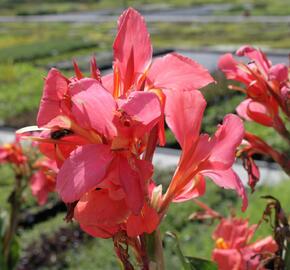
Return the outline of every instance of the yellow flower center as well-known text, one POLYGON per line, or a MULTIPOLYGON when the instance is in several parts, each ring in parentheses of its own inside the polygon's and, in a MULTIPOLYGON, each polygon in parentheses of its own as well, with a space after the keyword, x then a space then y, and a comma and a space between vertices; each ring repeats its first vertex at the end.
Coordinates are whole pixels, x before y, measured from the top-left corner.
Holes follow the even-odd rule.
POLYGON ((218 238, 216 241, 216 248, 223 249, 228 249, 229 247, 228 245, 223 238, 218 238))

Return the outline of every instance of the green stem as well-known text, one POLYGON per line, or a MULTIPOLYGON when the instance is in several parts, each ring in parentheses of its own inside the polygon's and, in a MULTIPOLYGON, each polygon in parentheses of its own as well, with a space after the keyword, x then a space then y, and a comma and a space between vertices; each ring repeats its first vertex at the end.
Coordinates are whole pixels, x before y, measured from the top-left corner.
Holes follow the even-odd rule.
POLYGON ((164 256, 163 251, 162 241, 159 229, 158 229, 149 235, 146 235, 146 243, 147 253, 149 258, 150 264, 153 267, 149 269, 152 270, 150 269, 158 270, 165 270, 164 256))
POLYGON ((22 193, 22 184, 21 186, 22 179, 22 175, 18 174, 16 174, 15 179, 15 186, 14 190, 9 199, 10 199, 11 208, 10 215, 9 226, 6 232, 4 237, 3 250, 5 260, 8 266, 10 265, 11 248, 11 244, 12 242, 17 229, 20 210, 22 193))
POLYGON ((287 241, 286 252, 284 261, 285 265, 285 270, 290 270, 290 240, 287 241))

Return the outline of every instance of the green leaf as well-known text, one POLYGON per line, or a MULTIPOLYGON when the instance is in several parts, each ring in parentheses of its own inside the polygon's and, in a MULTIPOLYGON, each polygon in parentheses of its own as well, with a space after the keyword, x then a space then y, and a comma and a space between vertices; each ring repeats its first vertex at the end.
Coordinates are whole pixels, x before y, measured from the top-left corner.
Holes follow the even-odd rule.
POLYGON ((16 266, 20 257, 20 247, 19 238, 16 236, 14 236, 11 243, 10 249, 10 253, 9 264, 9 269, 14 269, 16 266))
POLYGON ((176 234, 172 232, 167 232, 166 235, 170 237, 170 238, 174 240, 174 248, 176 253, 179 258, 179 259, 182 264, 184 270, 218 270, 217 265, 214 263, 208 260, 201 258, 200 258, 185 256, 184 255, 180 246, 180 244, 178 238, 176 234))
POLYGON ((190 267, 189 269, 194 270, 201 270, 199 269, 206 270, 216 270, 218 269, 216 264, 208 260, 202 258, 190 257, 186 256, 185 258, 187 263, 190 267))

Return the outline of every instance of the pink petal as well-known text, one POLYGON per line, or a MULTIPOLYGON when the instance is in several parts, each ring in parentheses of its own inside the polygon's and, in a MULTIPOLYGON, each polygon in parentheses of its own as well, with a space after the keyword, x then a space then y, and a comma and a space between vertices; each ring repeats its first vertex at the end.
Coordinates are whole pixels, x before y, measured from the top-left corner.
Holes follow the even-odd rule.
POLYGON ((113 73, 109 73, 111 74, 108 74, 104 76, 102 76, 102 79, 101 77, 103 87, 110 93, 113 94, 114 88, 114 77, 113 73))
POLYGON ((67 91, 68 87, 68 81, 58 70, 53 68, 49 72, 45 80, 45 83, 41 100, 39 110, 37 117, 37 126, 43 126, 51 120, 60 114, 61 112, 60 102, 64 95, 67 91))
POLYGON ((236 111, 239 116, 248 121, 254 121, 251 118, 250 119, 247 113, 248 109, 248 106, 251 101, 252 103, 252 99, 246 99, 243 101, 237 106, 236 111))
POLYGON ((152 208, 145 204, 140 215, 130 215, 128 219, 126 224, 128 236, 133 237, 138 237, 136 236, 141 235, 144 233, 151 234, 157 227, 159 223, 159 217, 155 209, 152 208))
POLYGON ((280 83, 282 83, 288 80, 288 67, 283 64, 278 64, 273 66, 272 66, 269 71, 269 80, 275 80, 279 82, 280 83))
MULTIPOLYGON (((71 96, 73 96, 83 91, 85 91, 91 87, 95 85, 99 85, 100 83, 96 79, 90 78, 85 78, 75 81, 74 82, 69 84, 69 92, 71 96)), ((96 88, 95 91, 98 91, 96 88)), ((96 87, 97 89, 97 86, 96 87)))
POLYGON ((119 26, 117 35, 113 45, 114 53, 114 59, 120 73, 121 79, 123 83, 123 92, 125 93, 130 87, 134 82, 136 75, 139 75, 145 72, 146 68, 149 66, 152 56, 152 48, 150 38, 146 26, 144 19, 135 9, 129 8, 120 16, 119 21, 119 26))
POLYGON ((144 202, 145 190, 144 192, 146 181, 150 179, 143 178, 149 175, 144 174, 145 171, 152 173, 153 171, 151 163, 144 160, 137 160, 133 158, 129 160, 119 155, 119 177, 121 185, 123 188, 126 195, 126 200, 129 207, 134 214, 139 214, 143 206, 144 202))
POLYGON ((105 239, 110 238, 119 231, 119 226, 93 226, 80 224, 81 229, 90 235, 97 238, 101 238, 105 239))
POLYGON ((153 63, 148 73, 149 85, 150 88, 156 88, 176 90, 190 90, 199 89, 215 81, 214 80, 206 69, 196 62, 188 58, 176 53, 172 53, 160 58, 156 59, 153 63))
POLYGON ((80 199, 83 194, 91 190, 95 187, 101 182, 102 182, 107 172, 107 170, 113 158, 109 146, 100 144, 98 145, 88 145, 80 146, 73 151, 68 159, 66 159, 57 176, 56 188, 61 197, 64 202, 73 202, 80 199))
POLYGON ((268 111, 266 107, 262 104, 258 102, 256 102, 251 99, 247 99, 242 102, 239 105, 236 109, 237 112, 240 116, 249 121, 254 121, 266 126, 272 126, 273 124, 273 119, 268 115, 268 111))
POLYGON ((195 178, 195 180, 192 180, 184 189, 181 194, 174 198, 173 202, 182 202, 190 200, 201 196, 205 194, 206 188, 206 183, 204 177, 201 175, 197 175, 195 178))
POLYGON ((225 241, 228 246, 228 248, 234 248, 239 249, 245 247, 251 239, 257 227, 257 225, 253 225, 249 227, 249 224, 247 219, 235 218, 223 218, 213 233, 213 237, 216 241, 218 238, 222 238, 225 241))
POLYGON ((227 79, 235 80, 243 83, 248 84, 252 81, 252 77, 251 79, 248 73, 238 67, 240 63, 234 59, 233 55, 228 53, 221 56, 218 62, 218 68, 222 70, 225 74, 227 79))
POLYGON ((82 197, 75 208, 74 213, 74 217, 80 224, 88 226, 113 226, 117 225, 121 223, 126 219, 130 212, 126 205, 125 200, 112 200, 109 196, 109 192, 105 188, 100 190, 94 190, 82 196, 82 197))
POLYGON ((6 151, 8 150, 2 147, 0 147, 0 163, 5 162, 9 155, 8 151, 6 151))
POLYGON ((255 252, 257 254, 259 254, 265 252, 275 253, 278 249, 277 243, 275 241, 272 237, 273 236, 269 236, 265 238, 257 241, 254 243, 248 246, 248 248, 255 252))
POLYGON ((217 185, 226 189, 232 189, 236 191, 238 195, 242 198, 242 211, 245 211, 248 205, 248 201, 246 191, 240 179, 236 173, 231 169, 227 169, 229 170, 220 171, 216 170, 207 170, 200 172, 201 174, 210 178, 214 181, 217 185))
POLYGON ((149 131, 157 124, 160 119, 161 115, 161 109, 160 102, 158 98, 154 93, 136 91, 131 93, 126 101, 119 108, 132 118, 135 121, 139 122, 142 126, 139 125, 136 127, 134 132, 136 137, 141 137, 145 133, 149 131))
MULTIPOLYGON (((265 238, 245 247, 245 248, 242 249, 243 263, 244 267, 246 267, 251 270, 255 270, 260 268, 260 267, 263 263, 262 259, 259 254, 267 254, 268 256, 273 255, 278 249, 278 247, 276 243, 271 236, 269 236, 265 238)), ((260 269, 264 269, 266 268, 262 268, 260 269)))
POLYGON ((241 143, 244 136, 244 128, 242 120, 238 116, 231 114, 229 114, 224 117, 223 124, 219 126, 212 140, 214 143, 209 159, 211 165, 218 169, 227 169, 231 167, 235 160, 235 155, 236 149, 241 143))
POLYGON ((239 56, 245 56, 254 61, 257 66, 260 67, 260 71, 266 76, 271 65, 270 61, 268 60, 266 56, 261 50, 253 48, 254 47, 247 45, 245 45, 238 49, 236 53, 239 56))
MULTIPOLYGON (((72 97, 72 114, 76 119, 78 124, 82 127, 88 129, 94 129, 101 134, 108 138, 111 138, 116 135, 116 129, 112 121, 113 120, 116 108, 116 103, 111 94, 109 93, 96 81, 84 91, 81 91, 72 97)), ((86 86, 86 82, 84 82, 84 87, 86 86)), ((81 83, 77 84, 81 86, 81 83)))
POLYGON ((213 251, 212 255, 212 259, 217 263, 218 267, 219 270, 241 270, 242 260, 242 256, 238 250, 236 249, 219 249, 215 248, 213 251))
POLYGON ((33 195, 36 196, 38 201, 39 205, 41 205, 45 204, 47 200, 48 194, 51 191, 47 188, 46 187, 46 177, 44 173, 40 170, 38 171, 32 175, 32 177, 30 181, 30 185, 31 189, 33 195))
POLYGON ((165 111, 166 122, 174 134, 182 149, 186 151, 198 138, 204 110, 206 106, 206 102, 202 94, 198 91, 164 91, 166 96, 165 111))
POLYGON ((268 126, 272 126, 273 124, 273 120, 269 115, 269 113, 267 107, 262 104, 258 102, 250 102, 248 105, 248 116, 255 121, 263 125, 268 126))

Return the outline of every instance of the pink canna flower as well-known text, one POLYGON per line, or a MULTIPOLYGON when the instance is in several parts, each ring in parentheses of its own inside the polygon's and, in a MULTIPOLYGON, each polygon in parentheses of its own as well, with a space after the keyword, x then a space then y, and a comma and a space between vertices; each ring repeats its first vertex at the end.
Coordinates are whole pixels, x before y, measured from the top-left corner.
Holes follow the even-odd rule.
POLYGON ((232 89, 242 91, 247 95, 247 99, 240 104, 237 108, 238 114, 246 120, 250 121, 254 121, 262 125, 275 128, 280 133, 285 136, 286 129, 284 124, 279 115, 279 108, 289 117, 288 95, 290 84, 288 74, 288 67, 282 64, 272 65, 263 52, 247 45, 240 48, 236 53, 239 56, 246 56, 252 61, 247 64, 235 60, 231 54, 226 54, 221 57, 218 64, 219 68, 224 72, 227 78, 243 83, 245 87, 230 86, 232 89))
POLYGON ((248 205, 244 188, 231 167, 235 159, 235 150, 242 140, 244 129, 241 121, 237 116, 228 115, 213 137, 199 134, 202 117, 206 103, 198 89, 214 81, 206 69, 190 59, 174 53, 152 60, 152 47, 144 20, 136 10, 130 8, 121 15, 118 24, 118 32, 113 46, 114 54, 113 73, 102 77, 93 58, 91 65, 91 78, 85 78, 74 62, 76 76, 68 79, 55 69, 50 70, 45 82, 44 90, 37 119, 38 127, 43 130, 40 136, 31 137, 39 142, 39 147, 44 154, 56 161, 59 169, 56 182, 56 189, 64 202, 68 203, 70 210, 69 216, 73 216, 80 224, 83 230, 96 237, 108 238, 119 234, 120 231, 125 231, 128 237, 135 237, 144 233, 151 233, 156 229, 170 202, 187 200, 202 195, 205 191, 205 177, 210 177, 219 186, 236 190, 243 199, 243 210, 248 205), (165 121, 173 131, 183 150, 181 160, 165 196, 154 187, 152 158, 156 145, 165 143, 164 128, 165 121))
POLYGON ((155 134, 158 129, 160 145, 165 143, 164 128, 164 113, 167 91, 177 92, 192 91, 202 87, 213 81, 207 70, 195 62, 178 54, 170 54, 152 61, 152 47, 144 20, 136 10, 130 8, 121 15, 118 24, 118 32, 113 46, 114 50, 113 73, 102 77, 93 58, 91 65, 91 78, 85 78, 74 62, 76 77, 67 78, 55 69, 51 69, 46 79, 37 119, 38 127, 44 129, 40 136, 32 138, 40 142, 40 149, 45 155, 56 160, 59 168, 56 185, 56 189, 64 202, 75 205, 74 216, 86 232, 97 237, 110 237, 120 230, 126 230, 129 236, 136 236, 144 232, 151 233, 159 223, 158 213, 150 205, 149 185, 153 172, 151 160, 158 139, 155 134))
POLYGON ((165 112, 168 124, 182 148, 182 152, 178 166, 175 172, 168 189, 163 199, 161 206, 162 212, 166 209, 171 201, 182 202, 203 195, 206 188, 205 177, 209 177, 219 186, 229 189, 234 189, 243 200, 243 204, 242 209, 245 210, 247 206, 247 198, 245 190, 239 178, 231 168, 235 160, 235 150, 240 144, 244 135, 244 130, 242 122, 237 116, 230 114, 225 117, 222 126, 221 124, 212 138, 205 134, 199 135, 202 118, 206 103, 202 95, 199 91, 185 92, 186 93, 173 92, 167 93, 165 112))
POLYGON ((218 269, 223 270, 248 270, 265 269, 262 264, 268 261, 267 259, 271 258, 277 250, 278 246, 271 236, 264 238, 253 243, 249 243, 252 238, 257 227, 257 225, 249 226, 247 220, 235 218, 230 218, 228 219, 222 219, 220 223, 214 232, 213 235, 216 245, 212 253, 212 258, 218 265, 218 269))
MULTIPOLYGON (((290 134, 281 116, 282 111, 289 119, 289 99, 290 85, 288 71, 288 67, 282 64, 278 64, 273 66, 264 53, 260 50, 255 49, 249 46, 244 46, 235 53, 239 56, 247 56, 251 61, 247 64, 235 60, 231 54, 226 54, 220 58, 218 66, 225 74, 228 79, 232 79, 245 85, 243 87, 229 86, 232 89, 244 92, 248 97, 240 103, 236 110, 241 117, 248 121, 254 121, 264 126, 273 128, 290 144, 290 134)), ((249 184, 253 191, 260 177, 259 170, 254 161, 253 154, 260 154, 268 156, 275 160, 283 169, 288 174, 290 173, 289 168, 289 158, 283 154, 274 149, 260 138, 247 132, 245 136, 246 143, 239 149, 238 154, 243 160, 244 166, 248 172, 249 180, 249 184)))
POLYGON ((30 181, 30 185, 32 193, 37 199, 39 205, 42 205, 46 203, 48 196, 49 193, 55 191, 55 187, 56 183, 55 178, 58 171, 55 161, 53 161, 47 158, 41 158, 35 162, 33 166, 36 170, 32 175, 30 181))

